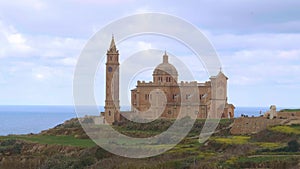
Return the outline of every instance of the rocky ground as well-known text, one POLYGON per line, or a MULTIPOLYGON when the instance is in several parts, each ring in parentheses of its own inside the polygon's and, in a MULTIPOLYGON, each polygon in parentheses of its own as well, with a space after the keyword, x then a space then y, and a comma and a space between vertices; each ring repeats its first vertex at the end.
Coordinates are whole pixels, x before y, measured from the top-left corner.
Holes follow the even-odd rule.
MULTIPOLYGON (((35 135, 13 135, 0 137, 0 169, 34 169, 38 168, 45 169, 87 168, 85 169, 108 168, 201 168, 205 169, 224 168, 276 168, 280 169, 287 168, 300 168, 300 152, 299 147, 300 125, 294 124, 286 126, 274 126, 255 134, 247 135, 231 135, 229 131, 233 120, 226 119, 221 121, 215 133, 209 140, 202 144, 199 143, 197 138, 204 124, 204 120, 197 120, 188 136, 172 149, 159 156, 141 159, 132 159, 116 156, 104 150, 91 141, 85 133, 77 119, 71 119, 60 125, 35 135)), ((140 124, 129 122, 123 122, 113 126, 118 130, 124 134, 136 137, 145 137, 157 134, 167 129, 174 122, 170 120, 158 120, 148 124, 140 124)))

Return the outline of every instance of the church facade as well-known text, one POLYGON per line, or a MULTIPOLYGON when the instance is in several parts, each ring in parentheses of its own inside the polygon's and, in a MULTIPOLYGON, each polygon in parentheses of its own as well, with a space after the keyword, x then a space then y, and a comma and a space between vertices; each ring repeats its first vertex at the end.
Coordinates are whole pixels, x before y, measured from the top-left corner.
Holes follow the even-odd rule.
MULTIPOLYGON (((187 112, 192 111, 194 112, 197 118, 207 118, 211 112, 217 111, 215 97, 216 89, 212 89, 212 83, 216 83, 221 90, 225 102, 224 109, 220 110, 222 118, 234 118, 234 106, 227 103, 227 82, 228 78, 220 71, 217 76, 210 77, 210 80, 203 83, 200 83, 196 81, 184 82, 178 82, 178 73, 175 67, 169 62, 169 57, 165 51, 162 58, 162 63, 155 68, 153 72, 153 81, 148 82, 140 81, 137 82, 136 88, 131 90, 131 112, 126 112, 127 114, 143 113, 143 118, 149 116, 149 118, 153 117, 168 118, 177 118, 181 111, 187 112)), ((115 44, 114 39, 112 39, 110 47, 107 52, 106 73, 106 91, 105 110, 104 114, 106 122, 110 124, 121 119, 119 101, 119 54, 115 44)), ((221 117, 217 115, 210 115, 210 117, 221 117)))

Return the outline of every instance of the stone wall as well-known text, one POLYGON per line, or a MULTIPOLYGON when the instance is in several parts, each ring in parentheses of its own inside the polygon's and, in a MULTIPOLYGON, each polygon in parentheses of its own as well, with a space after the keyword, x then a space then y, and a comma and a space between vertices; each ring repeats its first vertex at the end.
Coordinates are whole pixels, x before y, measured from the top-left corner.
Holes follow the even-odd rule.
POLYGON ((298 117, 299 119, 300 115, 300 112, 278 112, 277 114, 277 118, 289 118, 298 117))
POLYGON ((239 118, 236 118, 230 131, 232 135, 245 134, 251 134, 256 133, 265 129, 267 129, 268 126, 272 126, 280 124, 285 120, 283 119, 268 119, 264 117, 243 117, 239 118))

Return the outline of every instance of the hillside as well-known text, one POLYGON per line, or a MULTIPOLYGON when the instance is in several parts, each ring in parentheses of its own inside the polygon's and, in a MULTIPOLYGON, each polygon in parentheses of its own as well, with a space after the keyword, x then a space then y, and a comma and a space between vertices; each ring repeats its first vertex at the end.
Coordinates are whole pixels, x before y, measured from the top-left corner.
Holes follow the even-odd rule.
MULTIPOLYGON (((300 154, 299 147, 300 125, 278 126, 270 127, 258 133, 249 135, 230 135, 229 130, 233 120, 226 119, 222 119, 215 134, 204 144, 200 144, 197 137, 201 130, 205 120, 197 120, 188 136, 179 144, 172 149, 158 156, 149 158, 139 159, 131 159, 117 156, 105 151, 88 138, 81 127, 77 119, 71 119, 62 124, 50 129, 34 135, 12 135, 0 137, 0 168, 23 168, 61 169, 72 168, 158 168, 229 168, 299 168, 300 166, 300 154)), ((147 137, 161 132, 168 128, 174 121, 169 120, 157 120, 148 124, 140 124, 129 122, 120 123, 114 127, 124 134, 136 137, 147 137)))

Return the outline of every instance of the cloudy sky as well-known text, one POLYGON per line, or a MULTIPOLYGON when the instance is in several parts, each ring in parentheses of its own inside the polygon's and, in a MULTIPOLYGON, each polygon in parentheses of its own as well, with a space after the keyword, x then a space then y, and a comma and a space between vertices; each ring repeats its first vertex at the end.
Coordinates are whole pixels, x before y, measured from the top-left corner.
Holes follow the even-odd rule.
MULTIPOLYGON (((199 0, 183 2, 177 1, 108 0, 63 0, 59 1, 41 0, 29 0, 23 1, 12 0, 8 1, 0 1, 0 105, 73 105, 72 83, 73 75, 78 56, 86 43, 97 31, 109 23, 122 17, 145 12, 157 12, 169 14, 182 18, 196 26, 203 32, 215 47, 223 66, 222 70, 229 77, 228 88, 229 101, 237 106, 267 106, 274 104, 283 107, 300 107, 299 97, 300 89, 300 1, 271 1, 247 0, 242 2, 229 0, 227 1, 199 0)), ((152 48, 168 49, 173 55, 188 55, 183 52, 179 52, 177 48, 172 48, 172 40, 165 46, 156 39, 147 37, 140 37, 119 45, 119 51, 124 54, 128 48, 132 50, 140 50, 152 48)), ((98 92, 98 102, 103 102, 104 93, 98 92)), ((186 62, 192 66, 197 67, 193 62, 186 62)), ((167 27, 169 23, 162 23, 167 27)))

